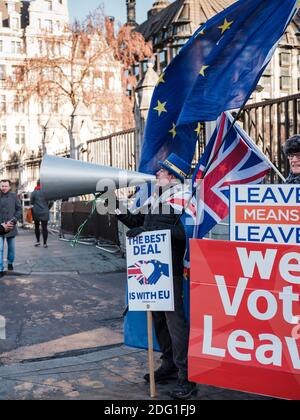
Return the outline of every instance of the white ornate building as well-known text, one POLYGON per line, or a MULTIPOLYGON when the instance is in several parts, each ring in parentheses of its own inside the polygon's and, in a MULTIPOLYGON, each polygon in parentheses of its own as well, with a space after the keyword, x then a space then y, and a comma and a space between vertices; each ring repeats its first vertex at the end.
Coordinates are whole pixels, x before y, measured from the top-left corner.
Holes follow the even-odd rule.
MULTIPOLYGON (((57 41, 60 37, 64 38, 69 21, 68 0, 33 0, 29 1, 9 0, 0 0, 0 163, 1 177, 10 178, 20 190, 30 190, 38 175, 39 166, 42 155, 46 152, 51 154, 68 155, 70 148, 70 117, 73 113, 72 136, 74 140, 74 146, 77 151, 84 146, 86 141, 96 137, 104 136, 123 129, 121 116, 122 110, 122 99, 121 64, 114 59, 113 54, 106 45, 104 55, 93 69, 93 82, 103 87, 103 91, 109 92, 111 97, 120 98, 115 101, 113 107, 108 101, 101 106, 86 105, 83 96, 74 109, 68 99, 61 101, 53 101, 51 96, 41 99, 36 94, 24 101, 24 96, 27 92, 16 91, 16 82, 23 74, 25 61, 46 55, 45 50, 47 41, 52 37, 57 41)), ((58 41, 55 45, 55 51, 52 53, 63 57, 67 50, 65 44, 58 41)))

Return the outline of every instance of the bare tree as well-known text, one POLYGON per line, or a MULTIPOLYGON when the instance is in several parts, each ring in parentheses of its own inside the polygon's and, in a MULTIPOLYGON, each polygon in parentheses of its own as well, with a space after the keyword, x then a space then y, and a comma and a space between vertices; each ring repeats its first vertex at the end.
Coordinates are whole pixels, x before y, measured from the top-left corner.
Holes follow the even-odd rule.
MULTIPOLYGON (((105 21, 106 31, 106 38, 108 45, 113 48, 115 58, 122 63, 124 72, 123 70, 122 80, 124 91, 128 91, 128 88, 135 90, 138 80, 134 68, 142 62, 153 57, 153 48, 151 42, 146 42, 143 35, 133 30, 133 28, 126 24, 119 27, 117 34, 115 34, 114 21, 107 17, 105 21)), ((123 97, 124 109, 133 109, 133 103, 132 99, 135 95, 129 96, 123 97)), ((133 118, 133 114, 131 111, 129 115, 123 114, 128 119, 127 123, 133 118)))
POLYGON ((122 117, 122 107, 121 88, 114 90, 113 85, 120 69, 120 65, 116 60, 111 47, 107 43, 103 30, 104 24, 98 19, 97 24, 90 18, 82 23, 76 22, 70 27, 66 27, 62 33, 57 35, 45 32, 38 42, 34 53, 29 53, 29 46, 27 46, 27 57, 22 68, 11 81, 11 85, 16 91, 18 96, 29 102, 32 97, 40 103, 51 104, 52 112, 58 114, 64 114, 61 123, 67 130, 69 135, 70 153, 72 158, 76 158, 76 146, 74 136, 74 125, 77 107, 82 103, 90 110, 92 115, 96 116, 96 122, 101 124, 101 113, 104 120, 107 115, 118 124, 122 117))

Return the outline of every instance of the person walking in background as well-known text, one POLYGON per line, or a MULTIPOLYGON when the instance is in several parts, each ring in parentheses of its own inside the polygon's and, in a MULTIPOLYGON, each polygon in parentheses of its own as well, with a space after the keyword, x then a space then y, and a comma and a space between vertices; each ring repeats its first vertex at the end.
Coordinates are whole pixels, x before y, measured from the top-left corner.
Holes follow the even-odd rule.
POLYGON ((13 271, 14 268, 13 265, 15 258, 15 238, 18 234, 17 227, 17 222, 21 219, 22 213, 22 208, 21 203, 16 194, 11 191, 11 180, 2 180, 0 184, 0 224, 5 224, 10 223, 14 225, 13 229, 12 229, 5 235, 0 237, 0 277, 4 277, 4 263, 3 259, 4 255, 4 244, 6 238, 8 249, 7 255, 8 267, 8 271, 13 271))
POLYGON ((33 219, 35 226, 35 233, 37 241, 35 245, 36 247, 40 246, 40 225, 42 225, 43 244, 44 248, 48 247, 47 243, 48 239, 48 224, 50 217, 50 213, 51 203, 46 200, 43 195, 41 188, 40 181, 37 181, 37 185, 35 189, 32 193, 30 198, 30 202, 32 206, 32 211, 33 219))

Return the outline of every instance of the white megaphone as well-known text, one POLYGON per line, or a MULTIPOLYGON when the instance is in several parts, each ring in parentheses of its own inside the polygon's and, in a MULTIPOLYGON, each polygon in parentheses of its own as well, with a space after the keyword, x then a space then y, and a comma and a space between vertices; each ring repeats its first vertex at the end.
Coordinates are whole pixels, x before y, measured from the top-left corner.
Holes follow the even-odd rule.
POLYGON ((47 200, 56 200, 103 192, 109 189, 116 189, 137 186, 146 182, 152 182, 156 180, 155 176, 132 171, 123 170, 112 167, 103 166, 55 156, 46 155, 43 159, 41 167, 40 179, 42 192, 47 200))

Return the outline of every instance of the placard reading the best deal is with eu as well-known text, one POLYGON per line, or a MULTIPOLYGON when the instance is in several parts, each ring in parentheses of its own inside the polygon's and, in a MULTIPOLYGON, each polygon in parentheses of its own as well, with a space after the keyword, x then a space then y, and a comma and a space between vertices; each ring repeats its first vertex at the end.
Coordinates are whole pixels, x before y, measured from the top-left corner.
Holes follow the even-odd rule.
POLYGON ((134 238, 127 238, 127 257, 128 289, 129 311, 174 311, 173 271, 172 262, 171 235, 169 230, 157 231, 144 233, 134 238))
POLYGON ((300 186, 294 185, 240 185, 230 187, 230 241, 284 244, 296 245, 300 244, 300 186))

